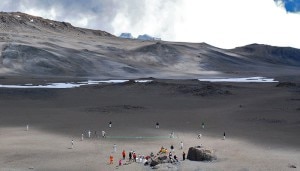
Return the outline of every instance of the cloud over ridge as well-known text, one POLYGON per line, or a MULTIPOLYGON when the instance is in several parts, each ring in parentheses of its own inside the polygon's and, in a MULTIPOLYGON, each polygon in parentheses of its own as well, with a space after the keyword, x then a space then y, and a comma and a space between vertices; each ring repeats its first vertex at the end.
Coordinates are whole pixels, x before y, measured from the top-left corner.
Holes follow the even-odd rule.
MULTIPOLYGON (((285 6, 292 0, 247 0, 243 1, 239 0, 156 0, 80 0, 75 1, 71 0, 3 0, 0 11, 18 11, 55 20, 69 22, 76 26, 103 30, 118 35, 123 32, 130 32, 135 36, 146 33, 156 37, 160 37, 164 40, 173 41, 196 42, 206 42, 213 45, 224 48, 231 48, 252 43, 260 43, 281 46, 291 46, 300 48, 300 14, 291 12, 286 12, 285 6)), ((292 2, 299 2, 299 0, 295 0, 292 2)), ((295 10, 299 7, 295 6, 295 10)))

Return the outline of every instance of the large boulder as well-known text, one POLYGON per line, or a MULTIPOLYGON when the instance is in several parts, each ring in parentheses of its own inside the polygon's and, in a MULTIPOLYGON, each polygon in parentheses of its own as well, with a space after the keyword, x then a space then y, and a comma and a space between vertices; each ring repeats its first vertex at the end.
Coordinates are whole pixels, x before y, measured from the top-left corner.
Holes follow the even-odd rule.
POLYGON ((188 152, 187 159, 191 160, 192 161, 211 161, 215 159, 216 159, 216 158, 213 153, 213 150, 207 149, 201 146, 196 146, 198 147, 190 147, 188 152))

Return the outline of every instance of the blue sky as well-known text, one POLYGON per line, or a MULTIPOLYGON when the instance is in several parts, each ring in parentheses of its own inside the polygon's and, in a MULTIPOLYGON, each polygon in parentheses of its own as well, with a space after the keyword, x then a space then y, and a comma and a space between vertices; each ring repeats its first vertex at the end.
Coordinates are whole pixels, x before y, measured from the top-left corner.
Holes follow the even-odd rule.
POLYGON ((149 34, 153 36, 160 37, 164 40, 171 41, 198 42, 205 42, 223 48, 231 48, 253 43, 258 43, 279 46, 290 46, 300 48, 300 0, 1 0, 0 11, 18 11, 50 19, 69 22, 75 26, 103 30, 118 35, 123 32, 129 32, 136 36, 140 34, 149 34))
POLYGON ((280 3, 281 3, 283 7, 284 7, 287 12, 294 13, 299 13, 300 11, 300 0, 275 0, 275 2, 280 3))

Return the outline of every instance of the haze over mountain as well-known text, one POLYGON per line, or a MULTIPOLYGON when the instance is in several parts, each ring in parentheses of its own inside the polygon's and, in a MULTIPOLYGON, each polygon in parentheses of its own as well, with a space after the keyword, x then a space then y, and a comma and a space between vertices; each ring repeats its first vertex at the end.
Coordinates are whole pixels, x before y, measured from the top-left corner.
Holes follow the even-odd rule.
POLYGON ((96 77, 101 78, 138 78, 145 77, 168 78, 196 78, 206 76, 221 76, 228 75, 243 76, 248 75, 273 76, 297 74, 300 68, 300 50, 289 47, 277 47, 255 44, 250 45, 233 49, 222 49, 203 43, 188 43, 157 41, 148 41, 125 39, 119 38, 107 32, 74 27, 70 23, 54 21, 17 12, 13 13, 0 12, 0 75, 42 76, 96 77))

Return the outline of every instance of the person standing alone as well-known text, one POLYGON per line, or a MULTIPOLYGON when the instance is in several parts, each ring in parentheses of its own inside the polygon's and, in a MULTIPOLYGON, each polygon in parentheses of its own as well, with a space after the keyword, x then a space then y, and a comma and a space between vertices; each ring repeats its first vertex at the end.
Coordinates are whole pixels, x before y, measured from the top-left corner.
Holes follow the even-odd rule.
POLYGON ((71 149, 73 149, 74 143, 73 139, 71 142, 71 149))

